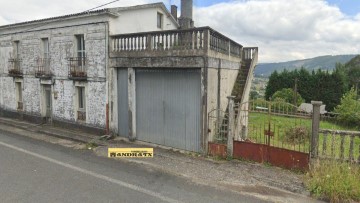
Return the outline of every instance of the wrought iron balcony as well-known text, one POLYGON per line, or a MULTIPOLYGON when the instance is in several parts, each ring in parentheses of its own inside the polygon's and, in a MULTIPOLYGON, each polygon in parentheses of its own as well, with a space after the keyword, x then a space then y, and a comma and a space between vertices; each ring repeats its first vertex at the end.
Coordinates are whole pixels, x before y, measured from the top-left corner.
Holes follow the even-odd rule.
POLYGON ((243 46, 214 30, 209 27, 200 27, 202 28, 197 28, 178 30, 172 30, 151 32, 128 34, 115 35, 111 37, 111 50, 110 57, 138 57, 161 56, 201 56, 214 54, 218 56, 221 55, 224 57, 236 57, 241 59, 243 46))
POLYGON ((50 79, 52 77, 52 73, 50 69, 50 58, 37 58, 36 60, 36 64, 37 68, 35 72, 35 77, 40 78, 46 79, 50 79))
POLYGON ((11 58, 8 60, 9 68, 9 75, 13 77, 22 77, 23 75, 23 73, 21 67, 21 59, 15 58, 11 58))
POLYGON ((69 59, 68 57, 69 65, 69 79, 78 80, 87 80, 87 71, 86 73, 87 67, 87 58, 85 57, 70 57, 69 59))

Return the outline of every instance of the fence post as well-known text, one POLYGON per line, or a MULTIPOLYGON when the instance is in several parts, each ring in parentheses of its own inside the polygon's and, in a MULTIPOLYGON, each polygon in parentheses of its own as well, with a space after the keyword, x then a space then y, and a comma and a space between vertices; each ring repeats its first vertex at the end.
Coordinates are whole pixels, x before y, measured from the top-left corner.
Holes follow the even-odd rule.
POLYGON ((318 148, 319 134, 320 116, 320 106, 322 105, 322 101, 311 101, 312 106, 313 105, 312 124, 311 144, 311 148, 310 155, 311 153, 311 158, 316 158, 318 155, 318 148))
POLYGON ((229 113, 228 126, 227 143, 227 157, 232 157, 233 155, 233 150, 234 126, 234 100, 235 96, 228 96, 228 109, 229 113))

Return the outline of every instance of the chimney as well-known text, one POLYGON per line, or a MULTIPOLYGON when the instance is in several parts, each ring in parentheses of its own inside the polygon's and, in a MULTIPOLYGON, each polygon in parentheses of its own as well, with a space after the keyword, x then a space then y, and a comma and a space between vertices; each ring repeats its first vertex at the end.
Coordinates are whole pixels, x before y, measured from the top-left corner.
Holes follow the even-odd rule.
POLYGON ((171 5, 171 15, 175 18, 176 22, 178 18, 177 13, 177 6, 175 5, 171 5))
POLYGON ((181 0, 181 15, 179 19, 179 23, 182 29, 192 28, 194 27, 194 23, 192 17, 193 19, 193 0, 181 0))

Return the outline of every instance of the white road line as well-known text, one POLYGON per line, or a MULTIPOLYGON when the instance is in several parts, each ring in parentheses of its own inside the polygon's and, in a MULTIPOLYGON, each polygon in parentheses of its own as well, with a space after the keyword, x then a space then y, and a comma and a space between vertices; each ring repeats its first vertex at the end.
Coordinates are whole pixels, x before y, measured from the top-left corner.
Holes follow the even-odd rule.
POLYGON ((82 173, 101 179, 121 186, 140 192, 157 198, 170 203, 176 203, 180 202, 180 201, 167 197, 164 196, 159 193, 148 190, 144 188, 115 179, 112 178, 107 176, 90 171, 85 169, 68 164, 39 154, 17 147, 0 141, 0 145, 4 146, 29 155, 48 161, 52 163, 57 164, 62 166, 82 173))

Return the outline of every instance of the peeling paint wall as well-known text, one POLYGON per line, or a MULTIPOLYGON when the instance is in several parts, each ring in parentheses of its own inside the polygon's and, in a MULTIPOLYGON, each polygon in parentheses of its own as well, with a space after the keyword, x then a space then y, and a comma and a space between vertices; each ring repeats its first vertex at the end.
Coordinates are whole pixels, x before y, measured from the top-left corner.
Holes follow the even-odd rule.
POLYGON ((39 79, 35 78, 29 78, 24 78, 23 83, 23 92, 22 97, 23 95, 23 101, 24 111, 29 114, 33 115, 40 116, 41 112, 40 105, 41 97, 40 92, 41 94, 40 88, 39 79))
POLYGON ((15 111, 16 107, 15 88, 15 83, 13 78, 11 77, 1 77, 1 85, 0 83, 1 89, 1 108, 5 109, 6 110, 11 110, 15 111))
MULTIPOLYGON (((0 85, 1 89, 0 100, 0 107, 4 110, 17 112, 15 82, 21 79, 23 88, 22 94, 23 98, 23 113, 34 116, 41 116, 45 103, 43 100, 41 79, 35 77, 35 73, 37 69, 36 58, 41 57, 42 49, 42 38, 48 38, 51 62, 50 63, 51 70, 53 74, 52 80, 45 80, 46 84, 52 85, 52 115, 53 119, 101 128, 105 128, 106 116, 106 55, 107 47, 106 40, 107 34, 106 23, 97 23, 85 24, 80 18, 76 25, 68 27, 60 27, 18 34, 13 34, 9 37, 4 38, 0 38, 0 85), (77 103, 75 81, 68 79, 68 57, 76 57, 76 35, 83 34, 85 39, 85 49, 88 60, 86 90, 86 122, 77 122, 77 103), (20 79, 8 76, 8 60, 13 54, 13 41, 19 40, 20 50, 21 66, 23 73, 23 78, 20 79)), ((61 26, 60 22, 57 26, 61 26)))

